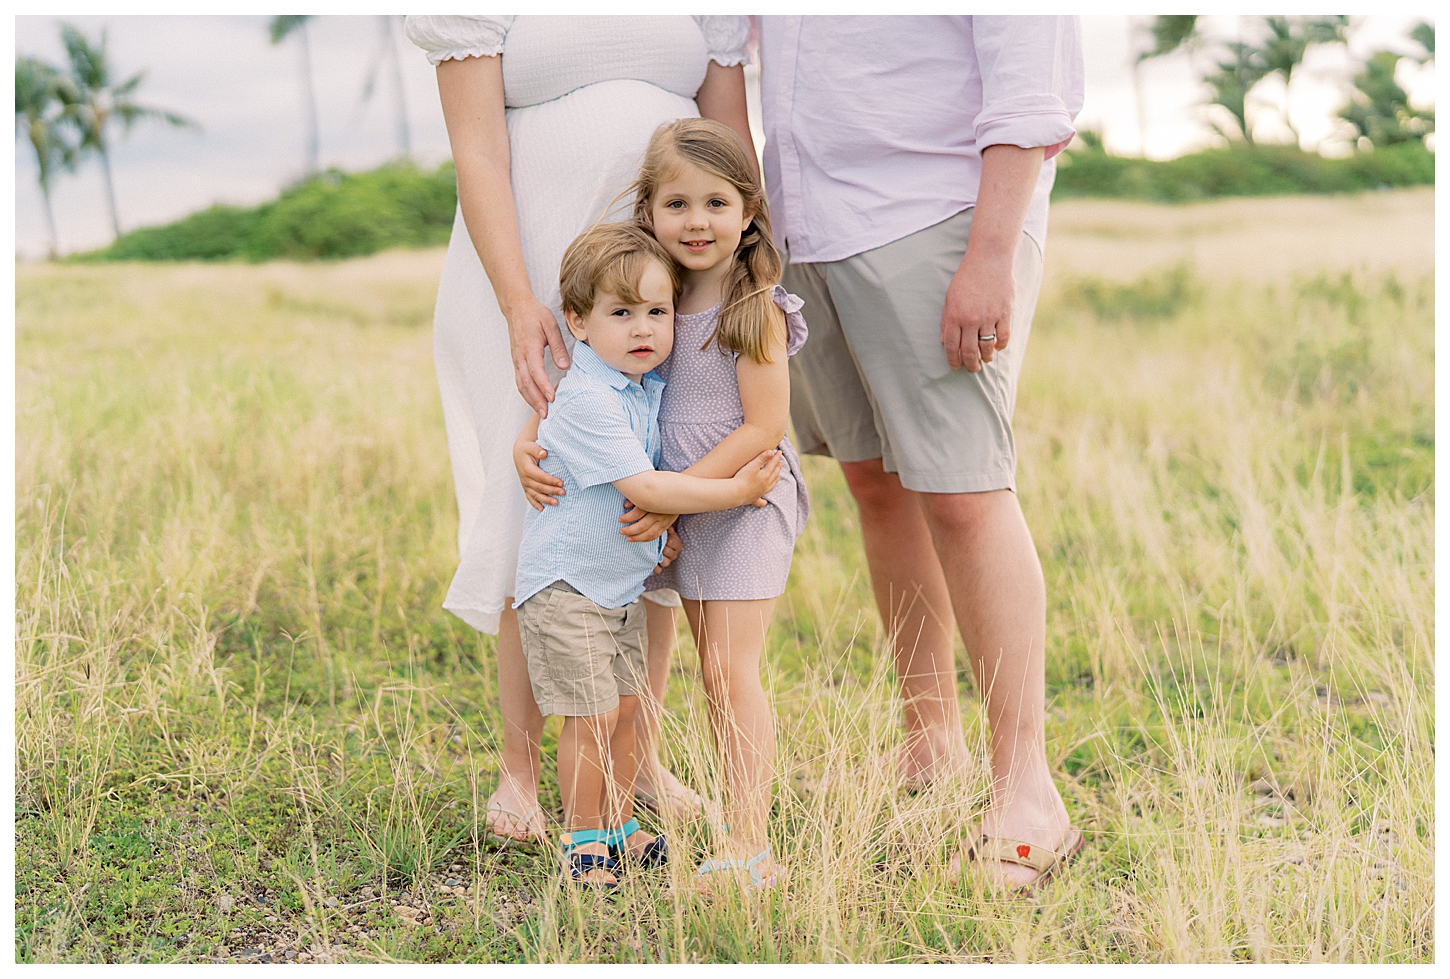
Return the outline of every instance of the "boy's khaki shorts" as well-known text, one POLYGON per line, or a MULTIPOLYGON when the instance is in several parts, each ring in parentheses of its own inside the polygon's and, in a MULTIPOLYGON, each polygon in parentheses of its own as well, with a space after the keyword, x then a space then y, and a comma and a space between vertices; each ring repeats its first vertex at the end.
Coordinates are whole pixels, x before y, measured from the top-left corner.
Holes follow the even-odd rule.
POLYGON ((786 265, 783 286, 806 302, 802 312, 811 330, 805 346, 790 359, 791 417, 799 450, 852 463, 881 457, 885 470, 898 474, 904 487, 920 492, 963 493, 1015 488, 1016 455, 1012 419, 1019 375, 1042 278, 1043 258, 1037 244, 1024 233, 1014 262, 1015 298, 1009 344, 978 372, 950 369, 941 342, 941 320, 947 289, 965 253, 973 211, 968 208, 942 222, 885 245, 835 262, 786 265))
POLYGON ((647 640, 646 615, 643 603, 638 600, 617 609, 602 608, 563 581, 556 582, 527 599, 518 610, 519 627, 535 702, 543 715, 592 716, 606 713, 618 706, 620 696, 636 696, 647 686, 646 655, 647 640))

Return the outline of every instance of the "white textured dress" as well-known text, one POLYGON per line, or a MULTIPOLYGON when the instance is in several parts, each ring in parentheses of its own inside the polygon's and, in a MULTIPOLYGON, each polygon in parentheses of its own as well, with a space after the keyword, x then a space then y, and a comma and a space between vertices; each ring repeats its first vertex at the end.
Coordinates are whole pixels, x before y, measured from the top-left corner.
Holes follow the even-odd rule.
MULTIPOLYGON (((562 322, 557 274, 564 250, 576 236, 598 219, 635 177, 650 135, 664 121, 699 115, 694 101, 711 59, 727 67, 744 63, 749 20, 742 16, 408 16, 405 31, 435 65, 446 59, 501 55, 511 159, 511 177, 524 259, 534 294, 562 322)), ((516 389, 505 321, 459 212, 456 216, 434 311, 435 359, 458 503, 460 563, 443 606, 479 631, 496 634, 505 599, 511 595, 526 504, 512 463, 511 446, 531 411, 516 389)), ((625 217, 632 201, 618 203, 615 218, 625 217)), ((559 376, 546 354, 551 379, 559 376)))

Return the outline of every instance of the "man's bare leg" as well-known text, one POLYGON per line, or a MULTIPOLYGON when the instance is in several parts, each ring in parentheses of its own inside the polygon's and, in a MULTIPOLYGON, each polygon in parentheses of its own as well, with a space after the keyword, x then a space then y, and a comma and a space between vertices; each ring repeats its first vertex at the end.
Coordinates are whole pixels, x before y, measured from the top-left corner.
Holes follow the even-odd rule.
POLYGON ((516 612, 512 608, 513 598, 507 598, 501 617, 496 645, 498 688, 503 725, 503 741, 499 783, 488 803, 489 828, 498 835, 520 840, 546 840, 545 814, 538 808, 538 783, 541 775, 540 746, 544 720, 535 703, 522 647, 516 612))
POLYGON ((675 608, 657 604, 646 599, 648 642, 647 666, 648 672, 648 691, 643 692, 635 715, 636 741, 639 763, 634 785, 635 797, 647 804, 681 818, 695 817, 703 810, 703 800, 659 761, 660 716, 667 691, 671 661, 676 637, 675 608))
MULTIPOLYGON (((990 806, 981 826, 984 834, 1057 849, 1070 823, 1045 757, 1045 586, 1038 557, 1015 494, 1008 490, 979 493, 918 495, 943 568, 960 629, 986 708, 991 731, 992 792, 990 806)), ((1012 884, 1028 883, 1035 875, 1031 868, 1001 863, 993 868, 1012 884)))
POLYGON ((889 633, 894 635, 894 660, 905 709, 906 739, 899 762, 900 775, 909 787, 925 786, 941 775, 970 767, 970 757, 962 730, 956 683, 951 600, 929 529, 914 492, 904 488, 896 474, 885 471, 880 458, 840 464, 858 508, 866 557, 878 610, 889 633))

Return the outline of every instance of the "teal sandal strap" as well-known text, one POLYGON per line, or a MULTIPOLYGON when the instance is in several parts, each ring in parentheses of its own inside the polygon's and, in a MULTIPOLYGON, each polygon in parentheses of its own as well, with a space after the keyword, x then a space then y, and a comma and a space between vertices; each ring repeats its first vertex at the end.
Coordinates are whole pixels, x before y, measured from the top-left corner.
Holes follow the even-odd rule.
POLYGON ((630 818, 623 826, 607 830, 609 837, 608 842, 610 846, 616 847, 623 846, 628 837, 641 829, 637 818, 630 818))
POLYGON ((562 833, 559 838, 562 850, 566 855, 580 845, 602 842, 608 845, 612 831, 607 829, 600 830, 581 830, 570 833, 562 833))

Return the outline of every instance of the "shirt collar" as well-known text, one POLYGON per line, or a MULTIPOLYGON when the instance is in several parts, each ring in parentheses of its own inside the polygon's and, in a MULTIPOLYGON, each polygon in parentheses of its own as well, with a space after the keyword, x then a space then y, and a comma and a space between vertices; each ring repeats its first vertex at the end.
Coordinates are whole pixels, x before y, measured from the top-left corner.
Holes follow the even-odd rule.
POLYGON ((581 340, 575 343, 573 353, 573 366, 583 374, 600 380, 621 391, 631 383, 630 379, 620 372, 608 365, 588 346, 587 342, 581 340))
MULTIPOLYGON (((573 357, 573 366, 579 369, 582 374, 601 380, 617 390, 623 390, 633 383, 626 375, 605 363, 584 341, 577 341, 574 346, 573 357)), ((665 382, 652 370, 642 376, 641 386, 650 391, 663 386, 665 382)))

